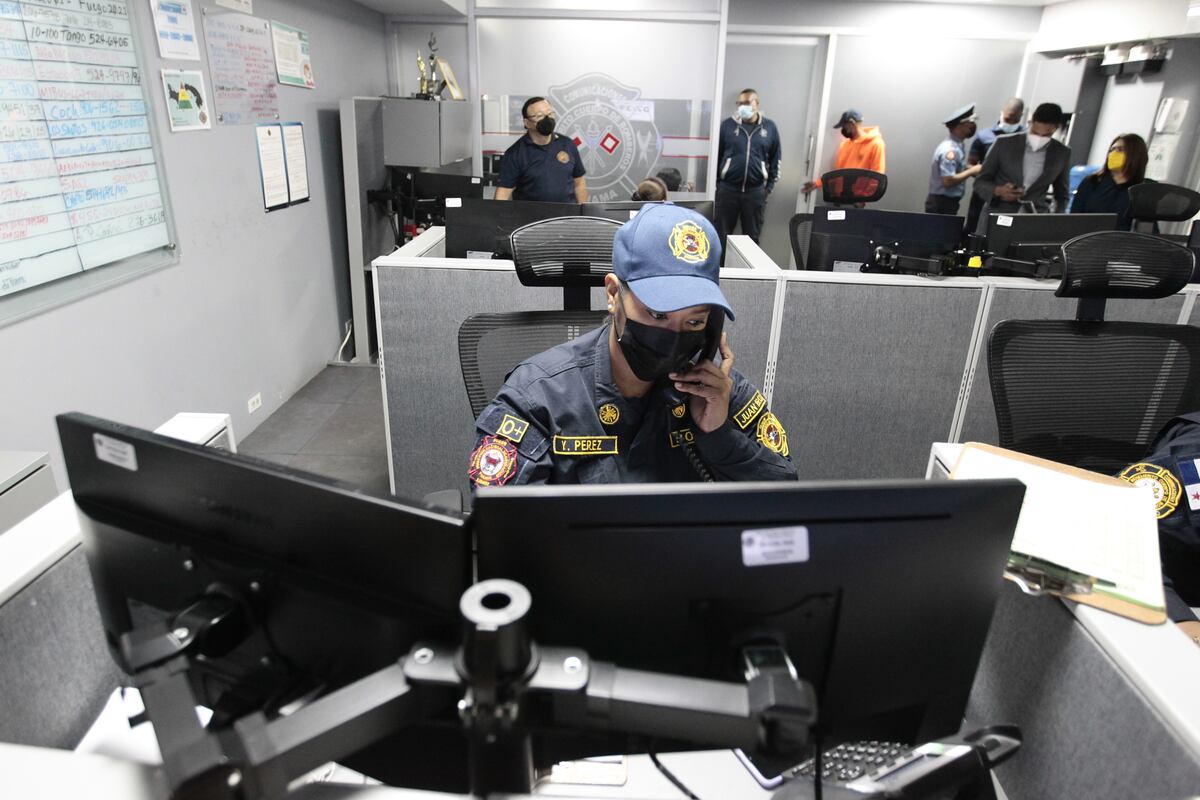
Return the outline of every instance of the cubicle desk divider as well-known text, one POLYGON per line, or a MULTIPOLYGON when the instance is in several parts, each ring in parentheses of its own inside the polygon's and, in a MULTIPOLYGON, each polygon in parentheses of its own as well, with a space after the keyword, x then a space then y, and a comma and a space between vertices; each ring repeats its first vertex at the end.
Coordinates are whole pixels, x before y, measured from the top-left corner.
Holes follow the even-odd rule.
POLYGON ((919 477, 924 469, 929 442, 944 440, 950 433, 986 292, 977 279, 839 273, 815 271, 788 271, 782 279, 785 286, 772 407, 788 428, 792 454, 802 479, 826 479, 919 477))
MULTIPOLYGON (((969 392, 960 405, 960 415, 949 441, 977 441, 995 443, 998 439, 998 431, 988 373, 986 356, 987 338, 997 322, 1008 319, 1071 319, 1075 317, 1078 300, 1058 297, 1053 294, 1059 283, 1057 279, 981 278, 988 291, 985 313, 967 384, 969 392)), ((1200 315, 1193 310, 1200 286, 1190 285, 1181 292, 1169 297, 1155 300, 1120 299, 1108 300, 1104 319, 1114 321, 1129 321, 1171 324, 1200 324, 1200 315)))
MULTIPOLYGON (((1018 278, 942 278, 781 270, 746 236, 731 236, 721 283, 738 317, 727 325, 738 369, 760 387, 789 432, 789 442, 802 479, 918 478, 922 475, 930 441, 998 441, 985 357, 987 336, 1000 319, 1071 318, 1077 301, 1053 295, 1058 282, 1018 278)), ((466 488, 466 458, 474 442, 474 428, 458 363, 457 330, 464 319, 479 312, 561 309, 561 290, 520 286, 511 262, 444 258, 444 229, 434 227, 395 253, 375 260, 376 312, 393 492, 414 498, 438 489, 466 488)), ((1157 301, 1115 300, 1108 304, 1107 319, 1200 324, 1199 287, 1190 286, 1178 295, 1157 301)), ((603 308, 600 290, 593 291, 592 308, 603 308)))
MULTIPOLYGON (((562 309, 562 289, 520 285, 512 261, 444 258, 444 228, 434 227, 390 255, 373 262, 380 370, 383 389, 392 493, 416 499, 434 491, 456 488, 467 491, 467 460, 475 441, 475 428, 459 364, 456 334, 463 321, 474 314, 562 309)), ((743 257, 733 244, 721 284, 739 317, 726 326, 736 353, 736 367, 757 384, 763 385, 780 270, 745 237, 733 237, 757 251, 743 257)), ((602 289, 592 289, 592 309, 605 308, 602 289)))

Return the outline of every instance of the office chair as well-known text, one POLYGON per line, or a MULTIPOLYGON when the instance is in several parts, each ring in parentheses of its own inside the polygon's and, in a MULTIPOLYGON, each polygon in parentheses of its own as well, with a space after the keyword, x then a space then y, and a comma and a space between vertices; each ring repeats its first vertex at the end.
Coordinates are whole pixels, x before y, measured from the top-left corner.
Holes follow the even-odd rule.
POLYGON ((1108 474, 1142 458, 1155 434, 1173 417, 1200 409, 1200 330, 1195 326, 1103 320, 1107 298, 1161 298, 1175 293, 1185 285, 1193 270, 1195 257, 1188 249, 1149 234, 1106 230, 1077 237, 1062 245, 1063 277, 1055 295, 1080 299, 1075 320, 1007 320, 997 323, 989 336, 987 356, 1001 447, 1108 474))
POLYGON ((458 333, 460 364, 473 415, 477 417, 495 395, 512 369, 526 359, 553 346, 573 339, 599 326, 607 316, 607 312, 590 310, 590 289, 602 285, 604 276, 612 271, 613 236, 622 223, 597 217, 560 217, 535 222, 512 231, 510 242, 518 278, 525 286, 562 286, 564 294, 564 309, 560 311, 511 312, 474 315, 463 322, 458 333))
POLYGON ((839 169, 822 174, 822 189, 824 202, 828 204, 841 205, 856 205, 876 202, 884 196, 887 186, 887 176, 882 173, 860 169, 839 169))
POLYGON ((795 262, 795 269, 800 270, 805 270, 813 223, 813 214, 805 213, 796 213, 789 221, 789 233, 792 251, 795 262))
POLYGON ((1192 220, 1200 211, 1200 193, 1184 187, 1165 183, 1148 181, 1131 186, 1129 190, 1130 215, 1135 223, 1135 230, 1139 230, 1139 223, 1175 222, 1192 220))

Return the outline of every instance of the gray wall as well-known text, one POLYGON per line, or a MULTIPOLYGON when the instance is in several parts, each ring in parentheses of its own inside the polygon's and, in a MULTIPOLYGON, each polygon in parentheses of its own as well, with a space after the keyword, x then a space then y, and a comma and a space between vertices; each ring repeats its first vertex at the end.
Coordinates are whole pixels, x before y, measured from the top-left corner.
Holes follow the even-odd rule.
MULTIPOLYGON (((847 28, 874 28, 879 30, 920 29, 940 38, 958 30, 965 35, 972 32, 1033 34, 1037 32, 1042 16, 1042 8, 1027 6, 988 6, 965 3, 880 2, 835 0, 730 0, 729 24, 847 28)), ((969 65, 961 62, 962 71, 969 65)))
MULTIPOLYGON (((242 438, 335 355, 349 311, 346 235, 337 100, 349 95, 377 95, 387 91, 383 16, 351 2, 320 0, 256 0, 255 13, 310 32, 316 90, 279 87, 281 120, 304 122, 312 202, 268 214, 263 212, 253 126, 216 126, 210 131, 161 134, 163 156, 180 244, 181 263, 0 330, 4 388, 0 393, 0 448, 51 451, 61 485, 65 486, 52 415, 66 410, 80 410, 152 428, 180 410, 231 412, 236 434, 242 438), (262 392, 263 407, 251 417, 245 403, 256 392, 262 392)), ((148 3, 129 2, 143 52, 155 123, 167 128, 158 68, 200 64, 212 89, 207 61, 162 63, 157 57, 148 3)))

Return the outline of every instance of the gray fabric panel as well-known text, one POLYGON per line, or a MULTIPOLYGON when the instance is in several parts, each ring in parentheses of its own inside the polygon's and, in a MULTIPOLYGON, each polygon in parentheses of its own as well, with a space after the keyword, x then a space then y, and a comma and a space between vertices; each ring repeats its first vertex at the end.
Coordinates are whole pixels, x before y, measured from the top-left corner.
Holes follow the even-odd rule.
MULTIPOLYGON (((562 309, 562 289, 521 286, 514 271, 380 267, 375 270, 382 320, 380 363, 383 369, 396 495, 418 499, 430 492, 456 488, 467 492, 467 459, 475 442, 474 423, 460 369, 457 346, 457 330, 467 317, 479 313, 562 309)), ((592 289, 592 308, 604 308, 602 290, 592 289)))
MULTIPOLYGON (((1053 291, 995 287, 989 315, 983 328, 983 337, 977 357, 971 388, 959 441, 976 441, 994 444, 998 443, 998 431, 988 374, 986 354, 987 337, 998 322, 1008 319, 1073 319, 1076 313, 1077 299, 1055 297, 1053 291)), ((1109 301, 1106 308, 1105 319, 1116 321, 1135 321, 1173 324, 1178 321, 1184 298, 1178 294, 1171 297, 1155 300, 1119 299, 1109 301)))
POLYGON ((0 608, 0 742, 59 748, 73 748, 95 720, 113 690, 126 681, 107 648, 90 575, 81 546, 76 548, 0 608))
POLYGON ((1006 584, 996 611, 967 709, 968 726, 1001 723, 1019 725, 1024 745, 1012 759, 998 768, 997 777, 1010 800, 1039 800, 1043 798, 1087 798, 1091 800, 1126 800, 1130 798, 1176 798, 1193 795, 1200 784, 1200 761, 1176 737, 1059 599, 1025 596, 1014 586, 1006 584))
POLYGON ((734 352, 735 368, 761 389, 764 381, 773 315, 776 281, 722 278, 721 287, 737 316, 737 320, 725 322, 730 345, 734 352))
POLYGON ((792 454, 802 479, 887 478, 918 478, 923 476, 931 443, 948 437, 982 290, 971 287, 917 286, 788 282, 772 405, 788 430, 792 454))

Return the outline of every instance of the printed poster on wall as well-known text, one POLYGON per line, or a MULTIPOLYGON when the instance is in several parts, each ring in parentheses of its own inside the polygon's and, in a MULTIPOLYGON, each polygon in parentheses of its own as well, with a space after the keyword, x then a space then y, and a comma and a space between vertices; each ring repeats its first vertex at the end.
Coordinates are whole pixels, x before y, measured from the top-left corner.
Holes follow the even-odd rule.
POLYGON ((252 0, 215 0, 216 4, 233 10, 247 14, 252 14, 252 0))
POLYGON ((307 88, 311 89, 315 87, 310 56, 309 38, 308 33, 272 20, 275 60, 278 80, 280 84, 307 88))
POLYGON ((182 70, 162 69, 161 74, 171 132, 211 129, 211 117, 209 111, 203 73, 198 70, 182 70))
POLYGON ((287 206, 289 202, 288 182, 286 166, 286 159, 281 126, 277 124, 271 125, 260 125, 256 127, 256 140, 264 207, 268 211, 287 206))
POLYGON ((160 58, 174 60, 200 60, 193 9, 191 0, 149 0, 155 26, 160 58))
POLYGON ((211 71, 212 93, 217 122, 223 124, 240 124, 270 122, 278 120, 279 112, 275 66, 269 21, 250 16, 233 13, 204 15, 204 27, 211 71))

